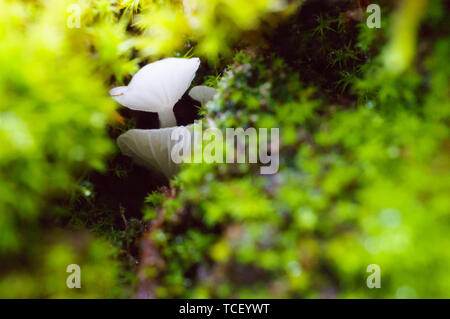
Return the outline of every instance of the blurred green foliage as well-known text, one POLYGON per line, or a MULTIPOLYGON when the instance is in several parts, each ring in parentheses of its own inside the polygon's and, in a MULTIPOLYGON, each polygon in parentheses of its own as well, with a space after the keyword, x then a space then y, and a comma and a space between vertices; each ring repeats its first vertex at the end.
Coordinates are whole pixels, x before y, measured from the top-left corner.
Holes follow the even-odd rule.
MULTIPOLYGON (((356 70, 344 92, 351 92, 350 97, 359 103, 331 104, 328 99, 333 96, 316 90, 314 86, 329 86, 331 77, 305 75, 311 86, 299 81, 304 75, 291 71, 289 65, 299 65, 295 57, 311 55, 312 45, 293 49, 293 42, 286 43, 288 62, 276 57, 261 58, 252 54, 239 53, 234 62, 218 84, 219 94, 206 107, 207 117, 223 130, 228 127, 281 127, 281 165, 279 173, 269 178, 260 176, 257 168, 250 165, 186 165, 173 183, 180 189, 176 197, 161 204, 166 223, 163 242, 154 243, 167 264, 157 273, 152 272, 148 280, 158 283, 157 295, 161 297, 276 297, 411 298, 448 297, 450 292, 450 256, 447 251, 450 207, 449 192, 450 188, 448 135, 450 71, 444 61, 450 52, 450 38, 424 39, 420 67, 412 66, 410 58, 404 60, 406 70, 397 77, 390 72, 395 65, 378 63, 381 56, 363 54, 361 47, 371 48, 373 39, 367 43, 352 41, 342 49, 356 53, 343 55, 340 64, 328 59, 329 49, 311 59, 328 61, 331 74, 337 74, 350 68, 356 70), (381 266, 382 289, 368 289, 366 285, 367 267, 370 263, 381 266), (195 220, 185 225, 187 219, 195 220)), ((321 37, 338 37, 337 41, 348 41, 352 34, 335 35, 334 17, 330 16, 321 37)), ((396 34, 392 39, 393 46, 400 39, 417 37, 396 34)), ((428 16, 426 28, 431 24, 443 26, 428 16)), ((408 49, 401 46, 398 50, 410 50, 414 44, 407 42, 408 49)), ((415 28, 394 31, 416 33, 415 28)), ((442 30, 438 27, 432 31, 439 35, 442 30)), ((294 30, 302 26, 289 25, 294 30)), ((318 27, 325 22, 318 19, 318 27)))
POLYGON ((79 0, 81 27, 69 28, 68 21, 75 21, 70 1, 0 1, 0 145, 0 296, 25 298, 167 297, 322 297, 361 298, 450 297, 449 175, 450 41, 445 14, 446 1, 419 1, 394 7, 390 1, 378 1, 382 8, 382 29, 369 29, 358 16, 356 1, 194 0, 177 1, 147 0, 79 0), (113 138, 132 124, 121 127, 113 122, 115 105, 107 94, 109 86, 125 83, 140 66, 164 56, 180 56, 199 55, 204 63, 199 73, 204 83, 219 88, 215 99, 200 111, 207 118, 203 126, 280 128, 280 171, 272 176, 260 176, 257 164, 186 164, 168 186, 114 153, 113 138), (82 289, 66 288, 66 267, 70 264, 81 265, 82 289), (381 268, 381 289, 368 289, 366 266, 377 263, 381 268))
POLYGON ((0 253, 2 257, 0 281, 0 297, 58 297, 69 296, 74 293, 66 287, 65 280, 56 280, 66 277, 66 266, 79 260, 85 260, 85 271, 92 270, 86 282, 88 287, 102 277, 106 280, 100 285, 93 285, 91 290, 84 290, 86 297, 106 296, 116 283, 115 263, 108 252, 113 252, 110 244, 98 239, 93 239, 87 244, 85 257, 77 256, 69 244, 55 240, 58 233, 53 221, 60 216, 67 213, 67 203, 78 187, 77 179, 85 171, 91 169, 105 169, 104 156, 113 150, 113 144, 107 137, 105 126, 115 106, 104 93, 107 89, 103 76, 110 76, 110 72, 98 73, 101 64, 91 56, 88 45, 79 46, 78 32, 66 27, 66 10, 68 2, 58 1, 48 1, 39 5, 28 2, 0 1, 0 92, 3 97, 0 102, 0 253))
POLYGON ((301 1, 293 1, 289 4, 283 0, 255 0, 246 2, 239 0, 197 0, 163 1, 141 0, 139 1, 123 1, 123 4, 132 9, 140 8, 140 12, 136 15, 134 25, 143 31, 141 36, 135 38, 136 46, 145 54, 170 54, 187 43, 194 45, 194 54, 206 57, 215 63, 218 57, 226 57, 232 53, 232 45, 239 41, 245 32, 256 29, 272 13, 286 14, 296 8, 301 1))

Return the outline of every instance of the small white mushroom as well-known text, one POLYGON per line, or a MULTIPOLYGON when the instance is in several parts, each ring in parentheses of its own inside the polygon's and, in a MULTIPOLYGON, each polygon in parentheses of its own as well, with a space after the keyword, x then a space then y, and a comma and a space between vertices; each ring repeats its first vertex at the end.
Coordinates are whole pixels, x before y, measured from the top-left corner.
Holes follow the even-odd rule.
POLYGON ((189 96, 195 100, 199 101, 203 105, 204 105, 209 101, 213 100, 213 98, 217 91, 215 88, 213 88, 206 86, 194 86, 189 92, 189 96))
POLYGON ((121 135, 117 138, 117 143, 122 153, 133 158, 136 163, 152 170, 156 170, 163 173, 168 179, 177 172, 178 166, 171 158, 171 153, 174 146, 179 141, 173 141, 171 138, 172 132, 177 129, 183 129, 188 139, 182 142, 187 142, 190 148, 192 135, 190 130, 188 128, 179 126, 180 127, 174 127, 158 129, 132 129, 121 135))
POLYGON ((138 71, 131 80, 128 86, 117 87, 110 90, 110 95, 119 103, 124 106, 134 110, 153 112, 157 112, 158 114, 161 127, 169 127, 178 125, 172 108, 188 89, 200 64, 199 58, 193 58, 189 59, 183 58, 167 58, 147 65, 138 71))

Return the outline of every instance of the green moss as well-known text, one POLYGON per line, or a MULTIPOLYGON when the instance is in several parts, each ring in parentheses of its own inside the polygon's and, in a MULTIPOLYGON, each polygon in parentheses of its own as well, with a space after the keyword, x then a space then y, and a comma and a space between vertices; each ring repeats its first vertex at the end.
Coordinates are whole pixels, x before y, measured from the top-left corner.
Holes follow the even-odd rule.
POLYGON ((82 8, 81 28, 66 28, 67 1, 8 2, 0 0, 0 91, 3 97, 0 103, 0 297, 87 298, 145 296, 165 298, 190 297, 281 297, 440 298, 450 296, 449 214, 449 132, 450 42, 446 30, 445 1, 418 1, 424 7, 392 7, 392 1, 378 1, 382 9, 382 29, 370 29, 358 15, 355 1, 295 1, 281 11, 270 1, 209 1, 204 7, 185 14, 180 1, 87 1, 82 8), (218 88, 216 98, 198 111, 209 120, 203 123, 204 129, 213 124, 224 132, 227 127, 280 128, 280 171, 272 176, 260 176, 258 164, 184 164, 179 174, 168 183, 157 173, 140 168, 118 153, 112 142, 119 134, 135 126, 137 121, 127 118, 124 126, 112 121, 115 104, 107 95, 110 86, 124 84, 139 67, 162 56, 185 56, 200 55, 203 63, 195 81, 218 88), (83 288, 71 290, 66 287, 66 265, 75 263, 81 266, 83 288), (381 265, 382 289, 368 289, 366 267, 371 264, 381 265), (393 58, 401 57, 402 65, 391 62, 393 58))
MULTIPOLYGON (((254 167, 246 165, 185 165, 176 181, 179 191, 177 195, 178 218, 166 218, 164 232, 169 239, 159 251, 167 264, 156 277, 161 286, 157 293, 164 297, 321 297, 330 295, 340 297, 404 297, 405 287, 417 297, 448 297, 448 257, 446 253, 448 224, 442 221, 449 207, 447 192, 449 186, 447 141, 448 137, 447 114, 448 91, 440 85, 449 81, 448 68, 434 69, 449 47, 443 39, 430 46, 428 58, 424 60, 432 80, 439 76, 437 87, 430 86, 427 78, 412 69, 398 79, 384 72, 377 60, 360 60, 345 54, 342 61, 330 65, 339 71, 352 63, 353 67, 364 71, 353 90, 355 102, 349 107, 345 105, 330 105, 322 99, 323 93, 303 84, 302 77, 278 57, 261 58, 240 53, 218 84, 219 94, 207 107, 207 115, 222 131, 227 127, 281 127, 281 165, 279 173, 271 177, 262 177, 254 167), (194 265, 183 254, 169 250, 175 243, 171 233, 176 232, 176 238, 184 238, 197 229, 205 245, 196 251, 201 256, 194 265), (382 289, 368 289, 365 284, 367 266, 374 263, 380 265, 382 273, 382 289), (171 279, 176 273, 179 278, 189 278, 189 284, 173 283, 171 279)), ((308 82, 320 86, 325 78, 317 76, 308 82)), ((172 200, 167 198, 163 208, 172 200)), ((333 32, 324 26, 325 32, 333 32)))

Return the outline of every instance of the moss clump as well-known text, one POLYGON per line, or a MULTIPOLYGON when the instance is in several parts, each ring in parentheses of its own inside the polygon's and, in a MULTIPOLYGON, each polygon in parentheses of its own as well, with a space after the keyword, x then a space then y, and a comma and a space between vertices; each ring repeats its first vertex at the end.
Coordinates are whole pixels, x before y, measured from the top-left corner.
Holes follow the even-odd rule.
MULTIPOLYGON (((301 80, 309 69, 295 68, 295 63, 270 54, 265 56, 240 53, 218 84, 219 94, 206 108, 206 117, 223 131, 228 127, 279 127, 281 131, 280 170, 276 175, 268 177, 260 176, 256 165, 238 164, 218 164, 186 165, 173 183, 173 193, 151 210, 161 222, 147 233, 143 251, 158 254, 161 263, 141 266, 141 285, 150 288, 156 297, 363 297, 448 297, 450 278, 448 271, 450 258, 445 248, 449 243, 446 235, 449 226, 444 220, 449 208, 447 191, 450 183, 448 172, 448 90, 440 85, 449 81, 449 70, 439 66, 450 48, 448 39, 425 40, 427 50, 418 66, 422 74, 410 67, 407 78, 393 76, 374 58, 360 60, 349 54, 340 64, 328 65, 333 75, 348 67, 362 71, 352 77, 348 98, 352 99, 351 103, 341 104, 318 88, 329 87, 334 80, 319 74, 307 74, 309 86, 301 80), (371 264, 379 264, 382 272, 382 289, 368 289, 366 285, 367 267, 371 264), (433 273, 424 271, 433 268, 433 273)), ((360 40, 355 32, 349 50, 360 50, 360 40)), ((309 34, 306 38, 317 43, 311 47, 319 47, 322 40, 309 34)), ((291 42, 278 51, 289 50, 291 42)), ((315 50, 311 50, 311 56, 320 56, 315 50)))
POLYGON ((450 51, 450 40, 445 14, 449 8, 445 1, 417 0, 416 6, 393 6, 393 1, 378 1, 382 11, 381 29, 368 29, 364 15, 366 1, 333 0, 287 1, 284 7, 275 6, 279 1, 209 0, 197 8, 194 1, 86 1, 82 4, 80 29, 67 27, 69 1, 0 1, 0 91, 3 97, 0 102, 0 296, 25 298, 120 297, 297 297, 388 297, 450 297, 449 212, 449 160, 450 70, 447 62, 450 51), (140 168, 114 148, 114 139, 130 128, 158 128, 157 115, 118 110, 125 118, 122 124, 113 121, 115 104, 107 95, 110 86, 124 85, 138 68, 161 57, 199 55, 203 62, 196 79, 219 90, 215 98, 198 112, 186 95, 173 110, 184 125, 204 116, 203 128, 280 128, 280 170, 273 176, 260 176, 259 164, 186 164, 172 181, 166 181, 158 173, 140 168), (66 266, 75 263, 81 266, 82 288, 74 291, 66 288, 66 266), (367 289, 368 265, 377 264, 381 269, 381 289, 367 289))

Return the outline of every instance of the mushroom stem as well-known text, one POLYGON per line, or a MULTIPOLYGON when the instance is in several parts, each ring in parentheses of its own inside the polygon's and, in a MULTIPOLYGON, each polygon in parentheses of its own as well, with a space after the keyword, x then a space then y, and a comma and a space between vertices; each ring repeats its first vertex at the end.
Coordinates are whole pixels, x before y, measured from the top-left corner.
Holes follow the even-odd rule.
POLYGON ((161 128, 170 127, 176 126, 177 124, 176 118, 174 112, 171 110, 167 111, 163 111, 158 113, 158 114, 160 125, 161 128))

